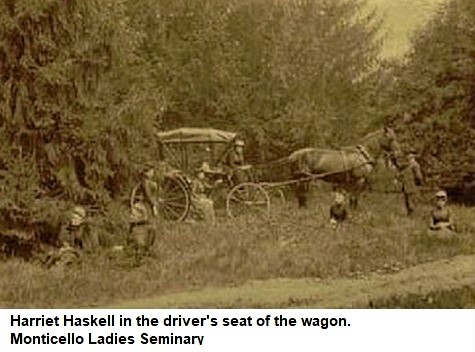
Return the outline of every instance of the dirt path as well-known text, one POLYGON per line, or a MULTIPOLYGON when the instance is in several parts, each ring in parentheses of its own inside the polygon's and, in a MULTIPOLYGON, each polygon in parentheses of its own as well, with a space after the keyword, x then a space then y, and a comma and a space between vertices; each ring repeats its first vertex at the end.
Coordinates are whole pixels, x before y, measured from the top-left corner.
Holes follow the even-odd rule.
POLYGON ((276 279, 261 281, 253 281, 237 287, 220 287, 153 297, 123 302, 113 305, 114 308, 226 308, 261 308, 265 307, 272 308, 297 307, 332 308, 368 307, 369 303, 388 299, 396 295, 424 295, 431 292, 451 290, 469 286, 475 289, 475 255, 470 256, 459 256, 452 259, 428 263, 412 267, 393 274, 373 274, 365 278, 355 279, 318 280, 310 279, 276 279))

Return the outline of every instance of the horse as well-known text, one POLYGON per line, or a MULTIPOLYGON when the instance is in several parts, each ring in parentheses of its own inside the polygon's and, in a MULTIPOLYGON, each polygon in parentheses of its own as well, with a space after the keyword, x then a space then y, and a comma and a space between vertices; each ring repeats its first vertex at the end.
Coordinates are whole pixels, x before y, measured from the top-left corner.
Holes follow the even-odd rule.
POLYGON ((384 128, 373 132, 363 137, 357 145, 344 147, 337 149, 330 149, 308 148, 300 149, 290 154, 287 159, 291 169, 292 178, 297 181, 294 190, 298 201, 299 207, 305 207, 307 204, 307 199, 310 181, 314 178, 328 182, 345 190, 350 194, 350 206, 354 209, 357 205, 359 196, 368 184, 369 178, 375 166, 377 160, 382 156, 390 154, 387 146, 392 144, 387 142, 387 138, 395 138, 392 129, 388 134, 388 129, 384 128))

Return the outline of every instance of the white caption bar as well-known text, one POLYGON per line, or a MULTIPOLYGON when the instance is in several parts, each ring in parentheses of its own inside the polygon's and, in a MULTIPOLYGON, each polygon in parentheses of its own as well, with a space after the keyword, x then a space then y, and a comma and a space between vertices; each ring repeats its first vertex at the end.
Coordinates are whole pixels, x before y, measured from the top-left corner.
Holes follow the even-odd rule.
POLYGON ((256 350, 283 351, 287 352, 299 349, 342 351, 429 351, 433 352, 444 351, 475 352, 475 310, 271 310, 217 310, 213 309, 187 310, 15 310, 0 310, 0 347, 2 351, 36 351, 40 350, 65 351, 129 351, 133 350, 148 351, 203 351, 210 352, 256 350))

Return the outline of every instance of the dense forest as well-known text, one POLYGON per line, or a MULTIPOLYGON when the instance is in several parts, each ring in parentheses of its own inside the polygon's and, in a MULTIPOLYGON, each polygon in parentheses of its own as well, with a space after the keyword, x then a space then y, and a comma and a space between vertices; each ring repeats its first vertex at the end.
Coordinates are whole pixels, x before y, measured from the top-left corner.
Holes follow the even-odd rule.
POLYGON ((429 181, 441 186, 458 184, 474 172, 473 133, 475 103, 475 4, 470 0, 451 0, 441 8, 436 17, 414 37, 411 50, 402 60, 381 60, 380 20, 362 0, 6 0, 0 0, 0 186, 2 193, 0 205, 5 222, 21 222, 28 218, 40 218, 53 209, 75 203, 107 205, 129 193, 132 179, 143 163, 157 157, 153 132, 183 126, 209 126, 243 133, 248 143, 247 157, 252 163, 272 160, 304 146, 338 146, 351 144, 365 133, 386 123, 394 124, 403 137, 404 147, 416 147, 429 181))
POLYGON ((456 0, 445 3, 434 19, 413 38, 411 50, 402 63, 395 64, 391 71, 391 83, 385 93, 381 110, 386 111, 388 119, 396 122, 405 136, 406 142, 415 147, 418 152, 429 180, 442 187, 458 187, 464 182, 471 182, 475 171, 474 135, 475 111, 475 3, 470 0, 456 0))

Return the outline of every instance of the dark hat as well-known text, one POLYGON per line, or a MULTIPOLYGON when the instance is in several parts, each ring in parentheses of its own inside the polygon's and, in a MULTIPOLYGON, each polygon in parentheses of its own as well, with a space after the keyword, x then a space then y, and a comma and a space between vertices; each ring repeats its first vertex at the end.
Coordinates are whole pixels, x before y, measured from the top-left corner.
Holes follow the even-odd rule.
POLYGON ((145 173, 152 169, 155 169, 155 165, 154 164, 150 162, 145 162, 147 163, 142 164, 140 169, 141 169, 142 174, 143 173, 145 173))

